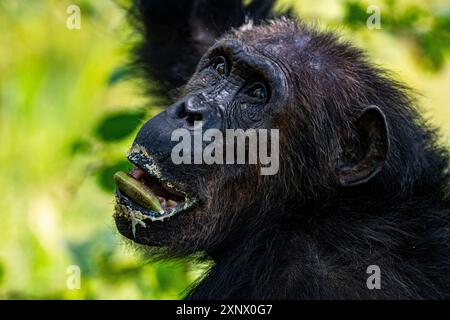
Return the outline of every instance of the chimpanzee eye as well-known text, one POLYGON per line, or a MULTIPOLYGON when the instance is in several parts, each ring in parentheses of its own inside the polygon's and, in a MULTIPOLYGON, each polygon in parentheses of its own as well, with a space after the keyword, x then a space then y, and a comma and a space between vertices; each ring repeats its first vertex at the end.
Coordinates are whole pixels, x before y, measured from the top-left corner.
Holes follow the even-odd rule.
POLYGON ((267 95, 267 90, 266 86, 262 83, 259 82, 254 84, 249 88, 248 94, 252 97, 262 101, 266 101, 267 99, 268 93, 267 95))
POLYGON ((226 77, 228 72, 228 68, 226 59, 222 56, 217 56, 213 61, 211 65, 212 68, 222 77, 226 77))

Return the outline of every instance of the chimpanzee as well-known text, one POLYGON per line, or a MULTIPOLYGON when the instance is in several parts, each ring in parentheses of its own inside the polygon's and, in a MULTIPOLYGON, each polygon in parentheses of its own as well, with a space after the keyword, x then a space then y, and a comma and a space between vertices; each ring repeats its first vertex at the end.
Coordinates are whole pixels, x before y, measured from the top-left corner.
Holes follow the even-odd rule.
POLYGON ((413 95, 407 87, 394 79, 388 72, 370 63, 363 52, 329 32, 325 32, 292 18, 292 14, 274 13, 272 0, 227 0, 157 1, 134 1, 132 16, 143 35, 143 40, 135 51, 137 68, 145 71, 149 93, 162 95, 171 104, 166 110, 146 122, 138 133, 128 156, 134 167, 129 173, 116 174, 117 187, 115 219, 119 232, 159 258, 188 257, 213 260, 212 266, 187 294, 188 299, 431 299, 450 298, 450 244, 449 153, 438 141, 439 135, 418 113, 413 95), (276 174, 262 176, 258 165, 196 164, 174 164, 170 155, 176 143, 171 136, 174 130, 183 128, 194 134, 195 122, 201 122, 204 129, 279 129, 279 169, 276 174))

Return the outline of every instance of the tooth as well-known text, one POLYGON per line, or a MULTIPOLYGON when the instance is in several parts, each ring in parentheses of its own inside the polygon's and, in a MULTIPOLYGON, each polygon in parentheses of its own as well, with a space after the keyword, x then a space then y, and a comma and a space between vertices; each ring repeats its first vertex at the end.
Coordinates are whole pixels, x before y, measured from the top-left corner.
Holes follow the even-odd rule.
POLYGON ((163 214, 164 211, 160 204, 157 197, 152 190, 129 175, 124 172, 117 172, 114 176, 115 183, 119 190, 123 192, 127 195, 137 203, 146 208, 163 214))
POLYGON ((165 209, 167 207, 167 203, 165 198, 158 196, 158 199, 160 203, 161 207, 165 209))
POLYGON ((167 203, 168 207, 170 208, 175 207, 178 203, 172 200, 168 200, 167 203))

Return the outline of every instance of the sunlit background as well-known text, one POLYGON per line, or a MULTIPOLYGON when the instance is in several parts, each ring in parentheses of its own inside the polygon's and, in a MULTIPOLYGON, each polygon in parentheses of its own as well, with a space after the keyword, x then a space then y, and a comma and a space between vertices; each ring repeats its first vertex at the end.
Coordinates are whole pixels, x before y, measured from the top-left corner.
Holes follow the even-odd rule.
MULTIPOLYGON (((200 275, 202 268, 188 261, 150 263, 122 242, 115 230, 112 218, 113 206, 113 191, 112 172, 129 167, 124 156, 140 124, 160 110, 156 97, 144 97, 144 83, 130 79, 128 52, 136 37, 126 18, 123 6, 128 4, 127 0, 66 1, 0 0, 0 299, 26 298, 83 299, 166 299, 181 298, 186 287, 200 275), (69 30, 66 26, 67 8, 71 3, 81 7, 81 30, 69 30), (79 265, 81 272, 81 289, 68 289, 67 282, 71 265, 79 265)), ((276 8, 294 4, 295 13, 328 29, 337 29, 344 39, 351 40, 366 50, 375 63, 393 70, 399 78, 418 91, 423 113, 442 129, 443 143, 450 144, 450 0, 404 1, 284 0, 276 8), (368 29, 365 22, 370 15, 366 11, 370 4, 381 8, 381 29, 368 29)))

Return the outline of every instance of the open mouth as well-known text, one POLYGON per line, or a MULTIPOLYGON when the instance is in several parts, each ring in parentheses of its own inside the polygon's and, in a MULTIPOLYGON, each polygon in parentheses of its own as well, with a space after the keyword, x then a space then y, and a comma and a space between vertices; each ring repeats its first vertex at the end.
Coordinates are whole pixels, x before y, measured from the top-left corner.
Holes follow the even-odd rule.
MULTIPOLYGON (((116 187, 116 193, 118 205, 125 206, 125 210, 121 210, 122 214, 129 215, 131 218, 135 218, 137 212, 140 220, 150 219, 152 221, 160 221, 175 215, 190 208, 194 205, 195 200, 179 189, 173 183, 161 178, 159 172, 152 172, 152 166, 144 164, 142 165, 146 170, 135 164, 134 168, 129 173, 121 172, 117 172, 114 176, 116 187)), ((130 157, 129 155, 130 160, 137 160, 130 157)))

